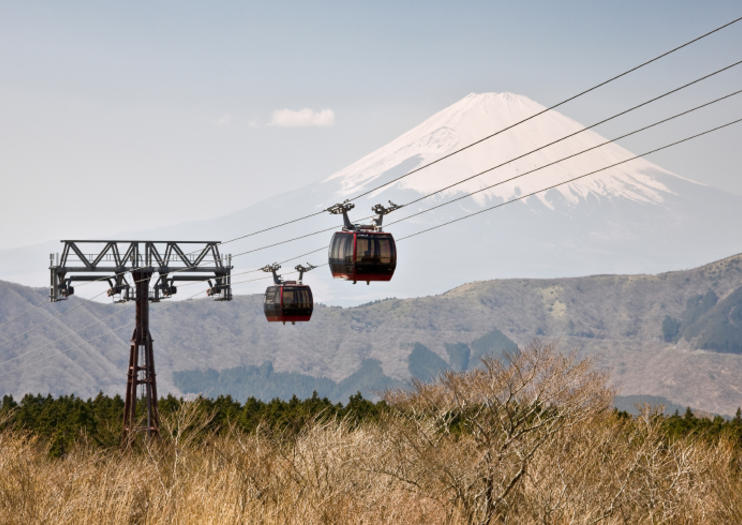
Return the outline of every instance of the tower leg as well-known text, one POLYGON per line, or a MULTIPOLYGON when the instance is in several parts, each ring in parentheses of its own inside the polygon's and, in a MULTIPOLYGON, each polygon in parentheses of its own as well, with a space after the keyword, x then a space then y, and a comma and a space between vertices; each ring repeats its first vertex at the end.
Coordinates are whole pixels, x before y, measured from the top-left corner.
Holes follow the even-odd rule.
POLYGON ((148 437, 159 436, 159 417, 155 370, 153 352, 153 343, 149 329, 149 283, 152 272, 148 270, 136 270, 131 273, 135 282, 136 296, 136 324, 131 343, 124 413, 122 444, 129 444, 135 440, 137 431, 145 431, 148 437), (137 424, 136 415, 137 389, 139 385, 145 385, 145 413, 146 421, 144 426, 137 424), (139 362, 140 356, 143 362, 141 367, 139 362))
POLYGON ((124 412, 123 429, 122 444, 129 444, 131 440, 135 437, 136 417, 135 415, 137 395, 136 390, 138 381, 138 346, 136 343, 137 330, 135 329, 131 341, 129 365, 127 375, 127 381, 124 412))
POLYGON ((159 417, 157 388, 156 383, 156 377, 153 352, 153 342, 149 330, 146 335, 145 352, 145 374, 144 383, 146 387, 147 421, 147 436, 158 436, 160 424, 159 417))

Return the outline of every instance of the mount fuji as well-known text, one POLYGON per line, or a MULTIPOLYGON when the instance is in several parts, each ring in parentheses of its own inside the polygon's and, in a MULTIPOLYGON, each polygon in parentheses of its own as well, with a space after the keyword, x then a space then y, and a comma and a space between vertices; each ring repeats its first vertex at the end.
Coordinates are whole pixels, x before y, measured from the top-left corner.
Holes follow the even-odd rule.
MULTIPOLYGON (((353 195, 379 183, 379 174, 390 174, 402 168, 409 170, 430 162, 544 110, 543 106, 525 97, 509 93, 472 93, 388 144, 324 180, 340 184, 339 195, 353 195)), ((551 111, 448 159, 443 163, 400 181, 394 189, 409 189, 420 194, 430 193, 470 174, 474 174, 580 130, 585 126, 561 114, 551 111)), ((650 174, 671 174, 665 170, 641 158, 630 165, 618 166, 613 170, 557 188, 553 191, 573 205, 590 196, 621 197, 638 202, 662 203, 663 194, 671 193, 671 189, 650 174)), ((544 171, 485 191, 472 197, 477 204, 486 205, 497 200, 508 200, 592 170, 599 166, 611 164, 632 156, 630 152, 614 143, 603 148, 555 165, 544 171)), ((604 138, 592 131, 588 131, 502 167, 465 185, 441 192, 444 198, 476 190, 604 142, 604 138)), ((553 204, 542 194, 535 197, 552 210, 553 204)))
MULTIPOLYGON (((671 172, 647 160, 639 159, 398 243, 398 267, 392 282, 354 285, 333 280, 325 266, 305 275, 305 281, 312 285, 316 300, 328 304, 351 305, 391 296, 408 297, 440 293, 468 281, 516 277, 564 277, 602 273, 653 273, 694 266, 741 251, 732 225, 742 223, 742 198, 671 172)), ((142 238, 227 239, 326 207, 380 185, 544 109, 528 97, 509 93, 482 93, 467 96, 349 166, 309 186, 286 192, 224 217, 132 234, 142 238)), ((587 131, 390 214, 384 220, 397 239, 631 157, 633 153, 614 143, 401 222, 394 222, 416 212, 488 186, 605 141, 597 132, 587 131)), ((376 202, 403 204, 581 129, 583 125, 555 111, 551 111, 357 200, 350 217, 359 223, 376 202)), ((235 293, 259 293, 266 282, 251 282, 260 274, 239 274, 277 260, 281 261, 328 245, 330 231, 245 256, 239 253, 339 224, 338 217, 327 214, 225 245, 222 251, 235 254, 235 293)), ((46 284, 43 266, 37 275, 23 274, 29 260, 45 261, 48 252, 58 250, 58 243, 0 253, 0 278, 36 285, 46 284)), ((321 264, 327 260, 323 250, 283 265, 285 271, 302 262, 321 264)))

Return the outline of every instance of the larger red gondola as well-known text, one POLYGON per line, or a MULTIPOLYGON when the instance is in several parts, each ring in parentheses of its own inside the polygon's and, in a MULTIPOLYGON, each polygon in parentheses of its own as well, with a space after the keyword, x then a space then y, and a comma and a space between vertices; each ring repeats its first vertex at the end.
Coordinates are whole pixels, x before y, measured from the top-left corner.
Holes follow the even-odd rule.
POLYGON ((330 244, 328 257, 329 265, 333 277, 351 281, 355 283, 361 281, 390 281, 396 268, 397 257, 395 241, 391 233, 382 231, 381 227, 383 215, 400 207, 390 202, 388 209, 378 204, 371 209, 378 214, 372 225, 359 225, 351 223, 347 215, 347 211, 353 208, 353 204, 346 201, 327 209, 334 214, 343 214, 344 226, 341 231, 334 233, 330 244))

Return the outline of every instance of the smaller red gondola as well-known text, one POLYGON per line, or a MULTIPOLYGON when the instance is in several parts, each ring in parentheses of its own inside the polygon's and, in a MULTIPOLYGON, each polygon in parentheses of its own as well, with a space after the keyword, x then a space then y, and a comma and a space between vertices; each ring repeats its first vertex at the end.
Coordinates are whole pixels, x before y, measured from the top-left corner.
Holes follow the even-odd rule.
POLYGON ((327 209, 331 214, 343 214, 344 224, 342 230, 334 233, 329 247, 328 260, 330 269, 333 277, 351 281, 355 284, 359 281, 366 281, 368 285, 372 281, 390 281, 396 268, 396 247, 394 239, 391 233, 382 231, 381 227, 384 215, 401 207, 390 201, 390 207, 385 207, 380 204, 375 205, 372 209, 377 215, 373 224, 369 225, 352 224, 346 213, 355 206, 346 200, 327 209))
POLYGON ((298 281, 283 281, 276 271, 280 269, 279 263, 275 263, 264 267, 261 270, 273 273, 274 285, 266 288, 264 304, 264 311, 267 321, 272 322, 293 323, 310 321, 313 310, 313 298, 310 286, 302 283, 303 273, 314 268, 311 264, 304 266, 299 265, 294 268, 300 273, 298 281))

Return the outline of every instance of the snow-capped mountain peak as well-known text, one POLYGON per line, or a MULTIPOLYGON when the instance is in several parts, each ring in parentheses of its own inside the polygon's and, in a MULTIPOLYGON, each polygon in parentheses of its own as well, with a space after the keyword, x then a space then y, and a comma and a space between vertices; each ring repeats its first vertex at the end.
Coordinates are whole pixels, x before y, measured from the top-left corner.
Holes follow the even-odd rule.
MULTIPOLYGON (((470 93, 391 142, 324 180, 338 184, 338 197, 352 195, 448 154, 545 109, 542 105, 524 96, 511 93, 470 93)), ((397 187, 425 194, 520 155, 582 129, 583 125, 555 111, 550 111, 427 169, 406 178, 382 191, 391 196, 397 187)), ((570 203, 576 203, 592 194, 601 197, 621 197, 640 202, 660 203, 672 191, 652 174, 675 175, 643 158, 555 189, 570 203)), ((616 144, 610 144, 514 181, 479 193, 474 197, 481 205, 493 199, 506 199, 535 191, 550 185, 633 156, 632 152, 616 144)), ((589 130, 444 192, 450 196, 473 191, 606 141, 596 132, 589 130)), ((538 198, 550 208, 550 202, 543 193, 538 198)))

